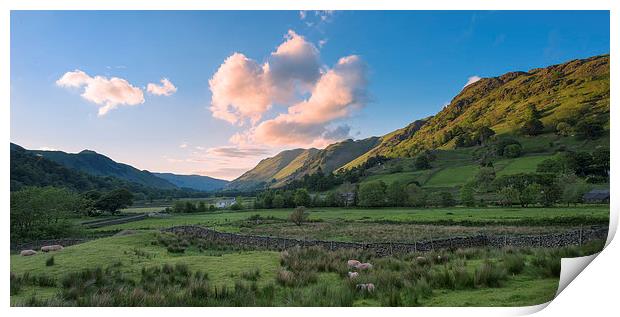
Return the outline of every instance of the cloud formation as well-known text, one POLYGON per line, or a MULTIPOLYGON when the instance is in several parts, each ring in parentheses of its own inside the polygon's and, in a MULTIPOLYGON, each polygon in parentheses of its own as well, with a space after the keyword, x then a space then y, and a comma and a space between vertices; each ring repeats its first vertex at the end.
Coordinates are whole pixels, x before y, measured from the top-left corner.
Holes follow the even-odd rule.
POLYGON ((464 88, 478 81, 483 78, 476 75, 469 77, 467 82, 466 83, 463 87, 464 88))
POLYGON ((85 87, 81 95, 86 100, 99 105, 98 115, 102 116, 106 114, 111 110, 123 105, 130 106, 138 105, 144 103, 144 95, 141 89, 132 85, 126 80, 121 78, 115 77, 108 78, 100 76, 92 77, 80 70, 75 70, 64 74, 61 78, 56 81, 56 84, 61 87, 72 88, 78 88, 85 87))
POLYGON ((153 83, 149 83, 147 86, 147 91, 152 94, 159 96, 169 96, 173 94, 177 91, 177 89, 174 85, 169 79, 165 78, 164 78, 160 80, 161 84, 162 85, 160 85, 153 83))
POLYGON ((211 110, 214 117, 241 125, 250 120, 251 127, 232 136, 229 140, 235 144, 251 144, 255 142, 274 146, 297 145, 306 146, 338 141, 347 137, 350 130, 348 126, 332 127, 337 120, 348 117, 357 109, 363 107, 367 100, 366 94, 367 78, 366 66, 359 56, 353 55, 341 58, 334 67, 330 69, 321 65, 318 48, 293 31, 289 31, 285 37, 286 40, 271 53, 267 61, 262 65, 240 53, 236 53, 227 58, 210 80, 210 86, 212 93, 211 110), (275 104, 287 106, 287 112, 278 114, 275 118, 261 121, 263 115, 275 104))
POLYGON ((262 65, 240 53, 235 53, 228 57, 209 81, 212 97, 210 109, 214 117, 235 124, 242 125, 248 120, 253 124, 259 121, 264 113, 269 110, 274 103, 286 103, 291 101, 297 91, 308 90, 320 75, 319 51, 316 47, 293 31, 289 31, 285 37, 285 41, 270 56, 267 62, 262 65))

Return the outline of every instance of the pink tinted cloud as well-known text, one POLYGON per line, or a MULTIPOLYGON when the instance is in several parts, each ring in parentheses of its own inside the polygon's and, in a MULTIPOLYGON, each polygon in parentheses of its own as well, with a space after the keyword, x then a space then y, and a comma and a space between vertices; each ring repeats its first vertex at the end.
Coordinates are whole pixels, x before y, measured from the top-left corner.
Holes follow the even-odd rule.
POLYGON ((363 106, 367 99, 365 91, 367 82, 366 75, 366 67, 359 57, 354 55, 340 59, 336 66, 323 74, 316 84, 309 98, 288 108, 288 113, 279 114, 276 118, 261 122, 251 133, 255 141, 265 144, 278 145, 308 144, 317 141, 323 142, 327 141, 336 142, 338 138, 342 139, 348 135, 348 130, 346 135, 330 133, 329 125, 336 120, 347 117, 355 110, 363 106))
POLYGON ((267 62, 262 65, 240 53, 235 53, 228 57, 209 81, 212 96, 210 109, 214 117, 235 124, 241 125, 249 119, 253 124, 259 121, 264 113, 269 110, 274 103, 287 103, 292 101, 296 91, 308 91, 320 75, 319 53, 317 48, 295 32, 289 31, 285 37, 285 41, 277 47, 275 52, 271 53, 267 62))
POLYGON ((152 94, 159 96, 169 96, 175 93, 177 90, 176 86, 168 79, 164 78, 160 80, 161 84, 162 85, 160 85, 153 83, 149 83, 147 86, 147 91, 152 94))
POLYGON ((240 53, 236 53, 227 58, 210 80, 212 95, 211 110, 214 117, 241 125, 249 119, 252 123, 251 127, 232 136, 229 141, 236 145, 259 144, 274 146, 287 146, 291 145, 306 146, 322 146, 346 138, 350 129, 334 128, 336 121, 347 117, 366 103, 367 70, 365 64, 359 56, 353 55, 341 58, 333 68, 329 69, 321 65, 317 47, 290 29, 284 40, 262 65, 240 53), (279 114, 274 118, 261 121, 264 114, 275 103, 286 106, 287 111, 279 114), (301 96, 309 96, 301 101, 301 96))
POLYGON ((144 103, 144 95, 141 89, 130 84, 127 80, 116 77, 108 78, 100 76, 91 77, 84 72, 79 70, 65 73, 56 83, 59 87, 72 87, 76 88, 85 87, 81 95, 86 100, 99 105, 98 115, 102 116, 121 105, 132 106, 144 103))

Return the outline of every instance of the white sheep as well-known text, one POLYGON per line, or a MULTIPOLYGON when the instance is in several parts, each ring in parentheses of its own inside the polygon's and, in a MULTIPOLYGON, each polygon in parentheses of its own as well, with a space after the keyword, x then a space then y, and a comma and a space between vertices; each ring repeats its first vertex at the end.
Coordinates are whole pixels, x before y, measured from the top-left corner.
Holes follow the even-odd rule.
POLYGON ((350 279, 354 279, 358 277, 359 275, 359 273, 357 272, 348 272, 348 276, 350 279))
POLYGON ((357 267, 357 266, 362 263, 361 262, 357 260, 353 259, 349 260, 347 262, 348 267, 351 268, 357 267))
POLYGON ((359 263, 356 267, 356 269, 361 270, 368 270, 373 268, 373 265, 369 263, 359 263))
POLYGON ((50 246, 45 246, 41 247, 41 251, 43 252, 58 251, 63 249, 63 246, 59 245, 48 245, 50 246))
POLYGON ((21 256, 29 256, 36 255, 37 253, 36 251, 32 250, 22 250, 20 253, 21 256))

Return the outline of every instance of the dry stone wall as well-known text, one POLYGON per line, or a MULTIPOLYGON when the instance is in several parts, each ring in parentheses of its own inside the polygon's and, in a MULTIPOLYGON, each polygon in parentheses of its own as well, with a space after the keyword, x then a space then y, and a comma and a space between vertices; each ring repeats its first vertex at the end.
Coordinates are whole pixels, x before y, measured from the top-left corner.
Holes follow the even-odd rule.
POLYGON ((593 240, 603 240, 607 238, 608 229, 604 227, 594 227, 556 234, 528 236, 496 236, 480 235, 464 237, 456 237, 421 241, 414 243, 367 243, 309 240, 248 235, 221 232, 199 226, 178 226, 165 229, 161 231, 201 238, 213 241, 259 249, 277 250, 281 251, 291 247, 298 246, 304 247, 311 246, 319 246, 328 250, 349 249, 364 249, 373 252, 378 256, 388 256, 394 254, 431 251, 437 249, 447 249, 481 247, 540 247, 550 248, 581 244, 593 240))

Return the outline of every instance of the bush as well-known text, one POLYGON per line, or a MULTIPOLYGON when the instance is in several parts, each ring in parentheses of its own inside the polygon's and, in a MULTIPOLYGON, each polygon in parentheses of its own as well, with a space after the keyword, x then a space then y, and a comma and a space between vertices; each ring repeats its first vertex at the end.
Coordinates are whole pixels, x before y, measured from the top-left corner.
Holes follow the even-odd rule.
POLYGON ((52 256, 46 259, 46 266, 53 266, 55 264, 54 261, 54 256, 52 256))
POLYGON ((525 266, 525 260, 523 256, 518 254, 506 254, 503 258, 502 260, 506 269, 508 273, 513 274, 518 274, 522 272, 525 266))
POLYGON ((308 212, 307 212, 305 207, 303 206, 299 206, 290 214, 289 219, 292 222, 298 226, 302 226, 300 225, 307 220, 308 216, 308 212))
POLYGON ((494 263, 490 261, 487 261, 475 270, 474 279, 474 283, 476 286, 501 287, 503 282, 507 279, 507 273, 505 269, 494 263))
POLYGON ((507 145, 504 150, 504 156, 508 158, 515 158, 520 156, 522 152, 522 148, 520 144, 510 144, 512 145, 507 145))

